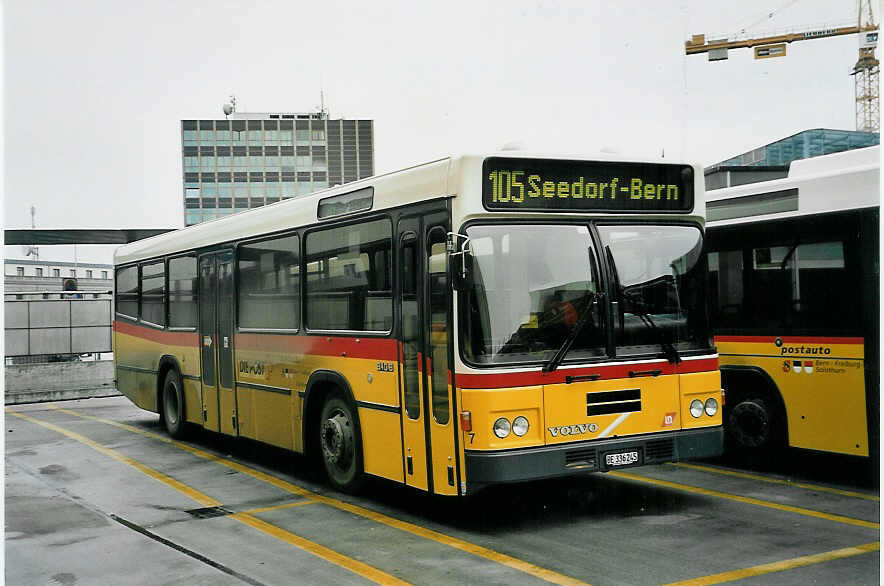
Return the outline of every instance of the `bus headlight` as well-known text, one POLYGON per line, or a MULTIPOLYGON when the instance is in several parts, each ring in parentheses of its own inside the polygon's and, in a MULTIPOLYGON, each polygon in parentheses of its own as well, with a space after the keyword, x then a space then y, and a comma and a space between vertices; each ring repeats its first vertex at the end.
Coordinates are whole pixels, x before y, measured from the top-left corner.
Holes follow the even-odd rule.
POLYGON ((705 411, 708 416, 715 416, 718 411, 719 407, 718 402, 713 398, 708 398, 705 403, 705 411))
POLYGON ((502 439, 508 436, 511 430, 511 425, 508 419, 504 418, 499 418, 494 422, 493 426, 493 430, 496 436, 502 439))
POLYGON ((529 422, 526 417, 522 416, 518 416, 513 420, 512 425, 512 430, 515 435, 521 437, 525 435, 528 431, 529 427, 529 422))
POLYGON ((703 402, 698 399, 694 399, 690 405, 690 411, 691 415, 695 418, 701 417, 704 411, 704 406, 703 402))

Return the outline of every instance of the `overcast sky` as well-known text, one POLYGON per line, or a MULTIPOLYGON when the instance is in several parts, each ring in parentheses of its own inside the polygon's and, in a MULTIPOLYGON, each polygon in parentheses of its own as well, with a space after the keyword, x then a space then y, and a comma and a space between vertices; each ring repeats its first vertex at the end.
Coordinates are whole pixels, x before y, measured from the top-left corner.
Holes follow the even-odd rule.
MULTIPOLYGON (((750 49, 732 51, 727 61, 709 63, 705 55, 685 57, 684 42, 692 33, 732 33, 748 26, 759 33, 794 26, 856 22, 856 1, 840 0, 520 1, 383 2, 334 1, 152 2, 6 0, 3 13, 4 153, 4 227, 30 228, 30 205, 36 205, 38 228, 154 228, 183 226, 180 119, 221 117, 221 106, 234 92, 241 112, 303 112, 317 109, 322 88, 330 116, 374 119, 377 174, 449 154, 494 149, 515 140, 532 149, 590 153, 605 149, 710 164, 809 128, 854 129, 854 84, 849 74, 857 58, 858 39, 851 36, 792 43, 785 58, 754 60, 750 49)), ((79 261, 111 262, 110 247, 79 247, 79 261)), ((72 260, 72 247, 41 247, 41 259, 72 260)), ((7 257, 21 257, 20 247, 6 247, 7 257)))

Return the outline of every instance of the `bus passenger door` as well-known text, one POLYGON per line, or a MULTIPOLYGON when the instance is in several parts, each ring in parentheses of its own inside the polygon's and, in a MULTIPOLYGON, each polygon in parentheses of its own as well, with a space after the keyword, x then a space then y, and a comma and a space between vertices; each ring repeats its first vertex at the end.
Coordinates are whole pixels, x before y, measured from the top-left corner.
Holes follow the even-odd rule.
POLYGON ((398 281, 401 336, 399 342, 400 395, 404 466, 406 484, 425 490, 429 489, 429 481, 427 459, 427 439, 424 410, 421 398, 423 387, 423 300, 422 255, 420 218, 407 218, 400 221, 397 230, 397 242, 399 258, 399 277, 398 281))
POLYGON ((453 417, 451 368, 449 362, 449 340, 451 329, 450 307, 451 289, 448 279, 446 244, 448 228, 447 212, 425 217, 424 241, 425 245, 426 305, 425 333, 426 347, 425 356, 426 388, 424 404, 430 441, 429 455, 431 463, 433 493, 447 495, 457 495, 457 469, 455 443, 457 419, 453 417))
POLYGON ((202 385, 202 406, 204 425, 206 429, 237 435, 236 402, 233 387, 233 255, 231 250, 203 255, 199 260, 199 302, 202 385))

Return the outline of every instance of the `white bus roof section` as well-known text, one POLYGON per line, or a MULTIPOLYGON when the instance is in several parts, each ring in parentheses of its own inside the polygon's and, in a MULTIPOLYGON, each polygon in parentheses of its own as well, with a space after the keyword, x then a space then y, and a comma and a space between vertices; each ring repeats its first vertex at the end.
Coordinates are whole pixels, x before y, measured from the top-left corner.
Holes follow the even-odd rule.
MULTIPOLYGON (((334 216, 320 220, 317 215, 319 201, 332 196, 345 194, 368 187, 373 187, 373 204, 370 211, 353 214, 355 216, 443 197, 453 197, 454 230, 471 217, 531 217, 549 219, 571 217, 586 217, 587 213, 531 213, 487 212, 481 202, 483 161, 488 157, 527 158, 667 164, 682 163, 674 160, 631 158, 603 153, 572 155, 503 151, 444 158, 386 174, 371 177, 283 201, 124 245, 117 249, 114 256, 114 265, 120 265, 151 258, 187 252, 222 243, 234 242, 295 228, 339 220, 347 216, 334 216), (470 194, 470 198, 457 198, 458 194, 470 194)), ((692 164, 694 171, 694 211, 690 214, 681 214, 679 218, 690 217, 702 221, 704 210, 703 168, 692 164)), ((673 213, 646 215, 628 214, 632 219, 673 219, 673 213)), ((622 214, 607 213, 594 216, 614 217, 622 214)))
MULTIPOLYGON (((161 235, 124 245, 117 249, 114 256, 114 264, 119 265, 143 259, 189 251, 219 243, 231 242, 321 222, 317 216, 318 204, 321 199, 340 194, 345 194, 370 186, 374 188, 372 211, 395 207, 409 203, 447 195, 448 174, 450 159, 446 158, 387 174, 375 176, 235 214, 220 219, 191 226, 161 235)), ((334 221, 340 217, 330 217, 322 221, 334 221)))
MULTIPOLYGON (((710 219, 706 225, 712 227, 770 220, 814 214, 879 206, 881 198, 880 173, 880 146, 875 146, 793 161, 791 165, 788 177, 784 178, 708 191, 706 195, 708 208, 715 210, 717 203, 752 196, 781 193, 791 190, 797 190, 797 210, 752 214, 748 208, 745 216, 716 220, 710 219)), ((714 217, 710 210, 710 218, 714 217)))

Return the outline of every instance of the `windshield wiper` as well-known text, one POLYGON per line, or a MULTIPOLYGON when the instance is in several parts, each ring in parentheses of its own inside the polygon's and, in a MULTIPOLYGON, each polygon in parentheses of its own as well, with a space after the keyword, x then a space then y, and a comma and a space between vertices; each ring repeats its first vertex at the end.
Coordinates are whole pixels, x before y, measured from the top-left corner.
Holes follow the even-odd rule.
POLYGON ((583 311, 577 321, 557 351, 546 364, 542 368, 542 372, 552 372, 560 365, 591 315, 591 308, 593 303, 600 295, 588 290, 582 299, 583 311))
MULTIPOLYGON (((679 364, 682 360, 679 353, 672 343, 666 340, 664 333, 652 320, 648 311, 642 308, 643 303, 638 301, 630 300, 631 312, 639 318, 641 322, 651 330, 658 337, 662 351, 659 356, 666 359, 670 364, 679 364)), ((621 295, 623 299, 629 299, 625 293, 621 295)))

